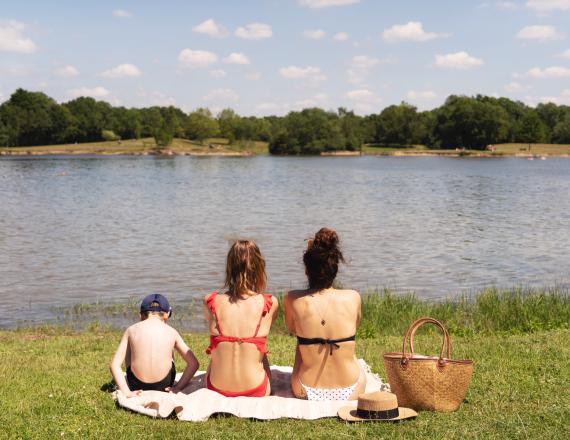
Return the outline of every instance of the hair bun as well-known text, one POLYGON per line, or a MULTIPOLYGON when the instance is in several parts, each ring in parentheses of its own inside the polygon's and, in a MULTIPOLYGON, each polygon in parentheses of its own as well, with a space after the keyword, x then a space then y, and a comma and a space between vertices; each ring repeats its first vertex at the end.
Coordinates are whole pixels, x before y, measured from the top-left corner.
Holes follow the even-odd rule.
POLYGON ((311 246, 315 247, 328 250, 333 250, 337 248, 339 243, 339 238, 337 234, 334 230, 327 228, 322 228, 316 233, 311 246))

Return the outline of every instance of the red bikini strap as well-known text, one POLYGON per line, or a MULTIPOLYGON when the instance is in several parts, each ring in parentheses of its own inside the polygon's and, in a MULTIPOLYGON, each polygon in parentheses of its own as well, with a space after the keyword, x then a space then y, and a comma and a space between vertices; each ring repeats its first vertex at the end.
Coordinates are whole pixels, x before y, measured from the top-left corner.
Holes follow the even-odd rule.
POLYGON ((257 337, 261 322, 264 316, 271 310, 272 304, 272 295, 270 294, 263 294, 264 298, 264 303, 262 311, 253 337, 257 337))
POLYGON ((215 306, 214 301, 218 294, 218 292, 214 291, 207 297, 206 301, 206 305, 211 312, 213 313, 219 333, 221 336, 223 333, 220 324, 220 323, 216 310, 215 306))

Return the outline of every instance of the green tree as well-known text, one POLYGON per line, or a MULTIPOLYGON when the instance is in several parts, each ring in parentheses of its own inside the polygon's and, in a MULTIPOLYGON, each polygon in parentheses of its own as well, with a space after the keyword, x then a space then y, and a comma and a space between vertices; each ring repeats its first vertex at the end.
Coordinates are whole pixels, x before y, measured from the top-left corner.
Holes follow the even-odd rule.
POLYGON ((72 140, 79 142, 88 142, 101 140, 101 133, 104 128, 110 125, 110 119, 111 107, 108 103, 96 100, 90 97, 79 97, 63 105, 69 110, 76 122, 76 138, 72 140))
POLYGON ((5 147, 9 145, 8 140, 9 142, 9 135, 8 128, 3 122, 1 118, 0 120, 0 147, 5 147))
POLYGON ((236 134, 236 129, 240 121, 240 117, 236 113, 235 111, 229 108, 225 108, 219 113, 217 118, 219 126, 220 131, 220 135, 224 138, 228 139, 231 143, 237 139, 236 134))
POLYGON ((464 147, 474 149, 483 149, 489 144, 504 142, 508 135, 509 121, 507 112, 500 106, 496 104, 469 97, 452 95, 448 98, 443 106, 437 109, 436 116, 435 136, 444 148, 451 148, 464 147))
POLYGON ((384 144, 411 145, 419 142, 424 136, 423 127, 415 107, 404 102, 399 105, 392 105, 384 109, 375 119, 375 138, 376 142, 384 144))
POLYGON ((526 143, 538 143, 545 142, 547 137, 547 128, 539 116, 536 110, 528 109, 521 119, 516 141, 526 143))
POLYGON ((568 111, 562 120, 555 125, 552 136, 555 143, 566 144, 570 144, 570 111, 568 111))
POLYGON ((30 92, 20 88, 13 93, 7 102, 2 105, 2 112, 1 117, 5 125, 9 127, 8 131, 8 144, 20 146, 29 146, 47 144, 53 143, 56 139, 52 117, 58 105, 54 100, 43 93, 39 92, 30 92))
POLYGON ((537 105, 536 110, 540 118, 546 127, 546 138, 549 142, 553 132, 556 125, 563 119, 564 115, 564 110, 560 107, 553 103, 541 103, 537 105))
POLYGON ((185 134, 188 139, 196 140, 202 143, 205 139, 214 137, 219 134, 219 126, 217 121, 209 110, 205 108, 198 108, 198 109, 190 113, 186 121, 185 134))

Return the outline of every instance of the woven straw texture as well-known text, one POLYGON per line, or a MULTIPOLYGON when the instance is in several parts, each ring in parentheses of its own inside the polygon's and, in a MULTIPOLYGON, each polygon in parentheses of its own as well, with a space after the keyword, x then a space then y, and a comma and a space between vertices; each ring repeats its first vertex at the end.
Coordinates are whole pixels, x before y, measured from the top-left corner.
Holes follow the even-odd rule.
POLYGON ((425 410, 451 412, 457 409, 464 399, 468 389, 473 370, 473 362, 469 360, 451 360, 451 343, 447 331, 442 324, 432 318, 421 318, 412 324, 405 334, 402 353, 384 353, 384 361, 386 372, 392 391, 397 396, 399 405, 417 410, 425 410), (409 346, 413 347, 413 336, 418 328, 426 322, 440 327, 443 333, 443 342, 439 357, 427 357, 414 355, 412 348, 406 353, 406 341, 409 337, 409 346), (445 348, 447 348, 447 357, 444 357, 445 348))

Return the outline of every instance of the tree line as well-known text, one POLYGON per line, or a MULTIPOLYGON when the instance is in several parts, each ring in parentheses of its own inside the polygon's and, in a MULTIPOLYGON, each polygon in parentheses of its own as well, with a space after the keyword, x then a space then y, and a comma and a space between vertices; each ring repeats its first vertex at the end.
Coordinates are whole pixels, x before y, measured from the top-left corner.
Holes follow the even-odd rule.
POLYGON ((312 108, 290 112, 284 116, 247 117, 239 115, 231 109, 224 109, 215 116, 206 107, 187 113, 173 106, 164 107, 126 108, 88 97, 81 97, 60 104, 45 94, 18 89, 0 107, 0 146, 26 146, 89 142, 153 137, 158 145, 166 146, 176 137, 202 142, 209 138, 221 137, 233 142, 237 140, 266 141, 272 154, 317 154, 324 151, 359 150, 363 143, 403 147, 420 144, 432 148, 451 149, 455 148, 484 149, 488 144, 507 143, 570 143, 570 106, 542 103, 533 108, 519 101, 479 95, 473 97, 450 95, 440 107, 427 111, 421 111, 407 103, 388 106, 376 114, 361 116, 343 107, 335 111, 312 108))

